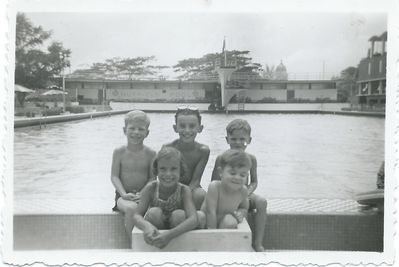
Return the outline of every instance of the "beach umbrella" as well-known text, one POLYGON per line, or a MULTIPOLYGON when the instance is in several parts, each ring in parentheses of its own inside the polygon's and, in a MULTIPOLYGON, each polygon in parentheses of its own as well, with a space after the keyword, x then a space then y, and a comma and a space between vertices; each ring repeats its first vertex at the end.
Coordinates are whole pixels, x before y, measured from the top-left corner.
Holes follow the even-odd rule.
POLYGON ((48 91, 47 91, 41 95, 47 96, 52 95, 66 95, 69 93, 59 90, 50 90, 48 91))
POLYGON ((28 93, 36 92, 34 90, 26 88, 26 87, 16 84, 15 83, 14 90, 15 92, 28 93))

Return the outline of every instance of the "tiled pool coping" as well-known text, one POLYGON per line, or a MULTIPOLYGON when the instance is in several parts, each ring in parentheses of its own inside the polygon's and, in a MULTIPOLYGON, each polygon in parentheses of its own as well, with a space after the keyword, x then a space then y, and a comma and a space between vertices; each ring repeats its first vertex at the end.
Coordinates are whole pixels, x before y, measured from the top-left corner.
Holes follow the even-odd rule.
MULTIPOLYGON (((51 198, 23 198, 25 199, 15 198, 14 201, 14 214, 18 215, 35 214, 106 214, 112 212, 113 200, 106 198, 76 198, 72 199, 60 198, 55 199, 51 198)), ((298 199, 268 199, 268 205, 267 209, 268 213, 287 214, 359 214, 363 213, 362 207, 355 200, 347 199, 315 199, 317 198, 307 199, 300 198, 298 199)))

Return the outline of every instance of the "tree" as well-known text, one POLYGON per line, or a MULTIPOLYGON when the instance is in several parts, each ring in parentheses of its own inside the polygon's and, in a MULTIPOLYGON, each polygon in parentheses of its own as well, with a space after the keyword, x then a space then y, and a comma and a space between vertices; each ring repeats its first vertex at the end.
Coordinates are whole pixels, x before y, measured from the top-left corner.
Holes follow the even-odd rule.
POLYGON ((338 101, 347 102, 345 101, 350 101, 353 99, 349 99, 353 96, 354 92, 352 91, 356 88, 357 72, 357 68, 352 66, 346 68, 342 70, 339 77, 335 77, 332 79, 337 81, 337 87, 338 101))
POLYGON ((266 69, 263 73, 264 78, 270 80, 276 79, 275 78, 275 68, 274 66, 268 67, 270 66, 266 65, 266 69))
POLYGON ((180 60, 177 64, 173 66, 175 72, 181 72, 180 78, 189 79, 201 75, 217 75, 216 67, 221 65, 236 66, 238 72, 252 72, 261 71, 261 64, 257 63, 252 63, 252 59, 249 55, 250 51, 243 51, 234 50, 230 51, 225 51, 226 55, 223 53, 212 53, 206 54, 199 58, 191 58, 180 60))
POLYGON ((16 63, 15 68, 15 83, 34 89, 42 88, 46 87, 50 78, 61 74, 62 70, 70 65, 68 58, 72 52, 68 49, 65 49, 61 42, 53 42, 44 50, 40 49, 43 44, 51 37, 51 31, 46 31, 40 26, 34 26, 28 18, 22 13, 17 13, 16 30, 16 46, 15 59, 16 63))
POLYGON ((155 60, 155 56, 150 56, 148 57, 122 58, 117 57, 105 60, 105 62, 101 62, 93 63, 89 69, 80 69, 73 72, 71 76, 76 77, 81 77, 81 76, 93 78, 120 79, 129 79, 140 78, 157 75, 161 69, 168 68, 168 66, 164 66, 152 65, 148 63, 155 60))

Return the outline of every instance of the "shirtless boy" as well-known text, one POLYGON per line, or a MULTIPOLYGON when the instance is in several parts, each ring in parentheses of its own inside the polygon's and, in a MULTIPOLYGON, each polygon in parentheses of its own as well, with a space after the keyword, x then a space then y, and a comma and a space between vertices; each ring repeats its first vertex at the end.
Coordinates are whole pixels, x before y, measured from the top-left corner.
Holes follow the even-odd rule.
POLYGON ((185 177, 180 180, 181 183, 187 185, 191 188, 194 203, 197 210, 200 208, 206 193, 204 189, 202 189, 200 184, 203 173, 209 157, 210 151, 208 147, 195 141, 197 134, 201 132, 203 128, 201 124, 201 117, 198 108, 191 106, 179 107, 175 115, 175 125, 173 125, 174 131, 179 134, 179 138, 171 143, 164 146, 170 146, 175 148, 181 152, 187 168, 185 177))
POLYGON ((247 211, 249 206, 248 197, 248 191, 245 185, 248 178, 248 174, 251 167, 251 161, 249 157, 244 151, 236 150, 228 150, 219 157, 219 165, 217 168, 217 172, 220 179, 211 182, 208 188, 205 200, 200 211, 197 212, 201 228, 204 228, 205 221, 207 229, 222 228, 237 228, 238 223, 242 222, 243 218, 247 215, 247 211))
POLYGON ((116 190, 115 205, 114 210, 118 210, 124 213, 124 223, 127 234, 131 238, 133 226, 133 216, 140 198, 141 191, 148 182, 154 179, 152 168, 152 164, 156 154, 153 150, 143 145, 144 139, 148 136, 149 132, 148 128, 150 124, 149 117, 142 111, 136 110, 128 113, 125 117, 125 124, 123 130, 127 138, 127 145, 115 149, 113 153, 111 176, 111 180, 116 190))
MULTIPOLYGON (((250 183, 246 182, 249 198, 250 210, 256 209, 254 219, 255 219, 254 244, 253 244, 255 251, 261 252, 264 251, 263 243, 264 229, 265 231, 266 215, 267 203, 266 199, 254 193, 258 183, 257 174, 257 161, 255 155, 248 154, 251 160, 250 177, 250 183)), ((231 149, 236 149, 244 152, 246 148, 251 141, 251 128, 249 124, 246 120, 239 119, 235 119, 228 124, 226 128, 227 133, 226 140, 231 149)), ((220 157, 217 157, 212 175, 212 181, 220 179, 217 169, 220 164, 220 157)))

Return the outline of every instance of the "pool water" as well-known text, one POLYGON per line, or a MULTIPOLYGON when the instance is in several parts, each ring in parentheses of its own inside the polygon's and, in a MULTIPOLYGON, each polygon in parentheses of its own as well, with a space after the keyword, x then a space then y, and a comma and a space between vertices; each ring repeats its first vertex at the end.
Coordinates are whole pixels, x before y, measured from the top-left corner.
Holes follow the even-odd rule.
MULTIPOLYGON (((208 145, 212 151, 201 182, 204 189, 208 186, 216 156, 228 148, 225 138, 225 127, 232 119, 241 118, 248 120, 252 127, 252 141, 246 150, 256 156, 258 161, 258 176, 259 184, 256 192, 268 198, 327 198, 350 199, 359 192, 375 189, 376 175, 384 156, 384 119, 363 117, 311 114, 203 114, 204 131, 197 136, 197 141, 208 145)), ((123 131, 123 115, 49 125, 45 128, 33 127, 15 129, 14 140, 14 197, 17 203, 19 199, 50 199, 109 198, 112 207, 114 191, 110 178, 112 153, 114 148, 127 143, 123 131)), ((178 138, 172 127, 175 117, 170 113, 149 113, 151 122, 149 135, 145 141, 146 145, 158 151, 162 145, 178 138)))

